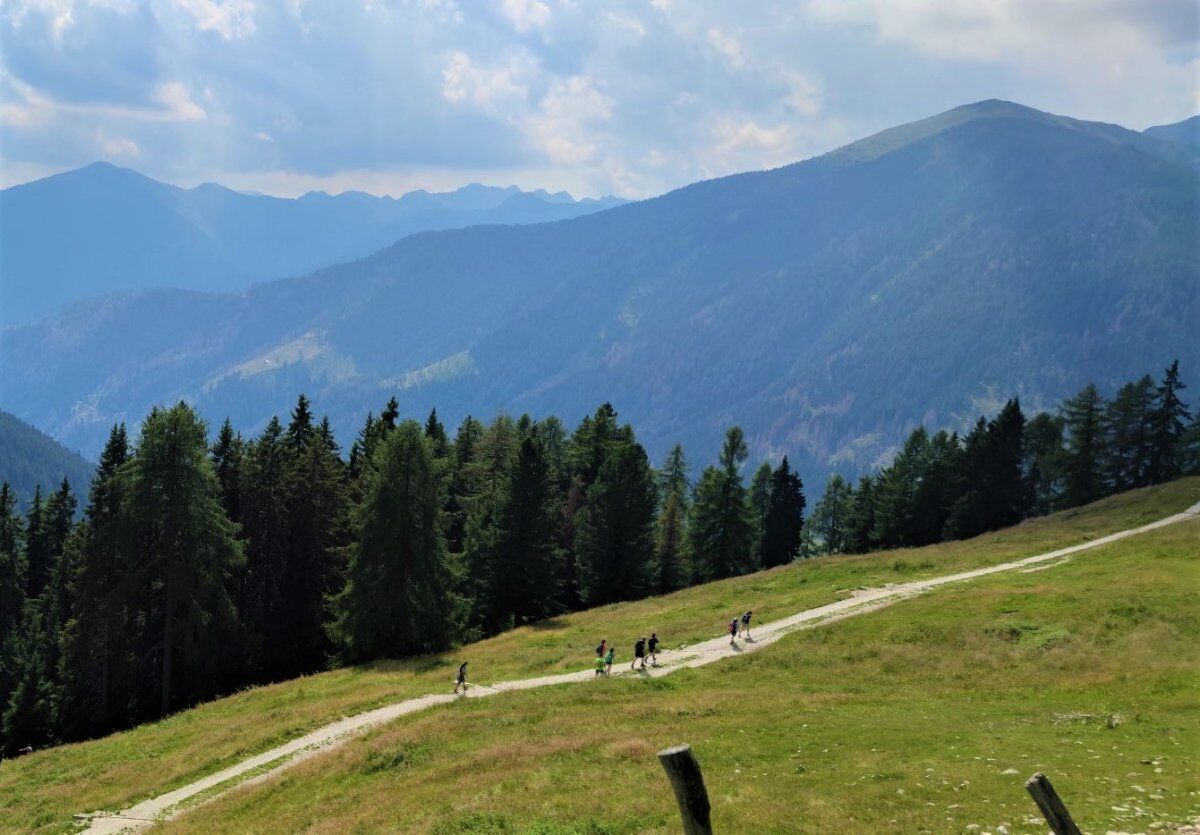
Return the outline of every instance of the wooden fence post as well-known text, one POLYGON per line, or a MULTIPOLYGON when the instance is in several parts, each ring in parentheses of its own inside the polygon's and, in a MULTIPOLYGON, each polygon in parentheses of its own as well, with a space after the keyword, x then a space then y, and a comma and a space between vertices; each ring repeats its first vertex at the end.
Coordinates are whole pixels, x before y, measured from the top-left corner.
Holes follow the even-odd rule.
POLYGON ((1026 788, 1049 825, 1050 829, 1057 835, 1081 835, 1080 831, 1057 793, 1048 778, 1043 773, 1037 772, 1026 783, 1026 788))
POLYGON ((711 808, 700 767, 689 746, 685 744, 660 751, 658 757, 670 780, 679 808, 685 835, 712 835, 710 816, 711 808))

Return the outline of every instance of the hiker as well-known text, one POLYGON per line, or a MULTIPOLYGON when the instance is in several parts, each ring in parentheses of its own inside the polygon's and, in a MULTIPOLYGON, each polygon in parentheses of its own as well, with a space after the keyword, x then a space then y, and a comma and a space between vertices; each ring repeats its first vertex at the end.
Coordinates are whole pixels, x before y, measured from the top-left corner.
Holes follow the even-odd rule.
POLYGON ((611 671, 615 658, 615 649, 610 647, 604 657, 605 669, 605 675, 611 675, 611 671))
POLYGON ((464 661, 459 667, 456 679, 454 690, 455 695, 459 694, 461 688, 464 695, 467 689, 466 673, 468 662, 464 661))
POLYGON ((739 624, 739 618, 735 617, 730 623, 728 628, 731 646, 736 646, 736 638, 738 634, 739 624))
POLYGON ((646 640, 645 636, 641 636, 635 643, 634 650, 634 658, 631 664, 631 669, 635 669, 639 660, 641 660, 641 669, 645 670, 645 660, 646 640))
POLYGON ((747 639, 754 640, 750 637, 749 628, 752 615, 752 611, 748 610, 741 616, 741 632, 747 639))
POLYGON ((656 654, 657 648, 660 642, 655 633, 652 633, 648 641, 648 658, 652 666, 657 666, 657 659, 656 654))
POLYGON ((595 652, 598 657, 603 657, 607 650, 607 644, 606 639, 602 639, 599 645, 597 645, 595 652))
POLYGON ((595 677, 605 676, 606 661, 604 656, 598 654, 595 659, 594 666, 594 673, 595 677))

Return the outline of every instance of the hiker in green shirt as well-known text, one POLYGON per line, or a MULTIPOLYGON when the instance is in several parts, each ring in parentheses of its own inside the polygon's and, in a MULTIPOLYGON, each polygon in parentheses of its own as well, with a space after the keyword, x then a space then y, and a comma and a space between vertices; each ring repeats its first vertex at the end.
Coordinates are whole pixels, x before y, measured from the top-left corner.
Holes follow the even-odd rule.
POLYGON ((610 675, 615 658, 615 648, 610 647, 607 652, 604 658, 605 666, 605 675, 610 675))

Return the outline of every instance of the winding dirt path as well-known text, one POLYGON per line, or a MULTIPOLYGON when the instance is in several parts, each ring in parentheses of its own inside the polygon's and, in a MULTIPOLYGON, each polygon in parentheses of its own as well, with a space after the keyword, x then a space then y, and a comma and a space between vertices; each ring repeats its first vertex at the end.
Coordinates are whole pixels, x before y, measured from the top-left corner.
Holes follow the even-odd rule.
MULTIPOLYGON (((86 835, 101 835, 145 829, 158 821, 174 818, 201 803, 239 786, 246 786, 273 778, 286 769, 386 722, 428 708, 464 697, 441 693, 409 699, 342 719, 175 790, 144 801, 117 813, 99 812, 76 816, 87 821, 86 835)), ((734 645, 724 636, 675 650, 659 652, 659 665, 637 674, 622 665, 613 675, 665 676, 678 669, 699 667, 719 660, 763 649, 790 632, 873 611, 940 586, 1059 560, 1066 556, 1200 516, 1200 502, 1184 511, 1138 528, 1129 529, 1065 548, 993 566, 901 584, 863 590, 850 597, 752 628, 754 638, 734 645)), ((465 698, 484 698, 506 692, 589 681, 595 673, 589 668, 584 671, 472 686, 465 698)))

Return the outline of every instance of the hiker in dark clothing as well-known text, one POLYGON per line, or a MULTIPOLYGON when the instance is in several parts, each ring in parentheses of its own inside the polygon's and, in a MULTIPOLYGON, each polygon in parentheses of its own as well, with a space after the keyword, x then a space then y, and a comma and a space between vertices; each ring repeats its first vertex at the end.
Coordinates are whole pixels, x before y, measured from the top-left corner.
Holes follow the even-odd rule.
POLYGON ((655 633, 652 633, 648 641, 648 659, 652 666, 657 666, 657 659, 656 654, 657 648, 660 642, 655 633))
POLYGON ((741 616, 741 633, 748 639, 753 640, 749 633, 749 628, 752 615, 752 612, 748 610, 741 616))
POLYGON ((739 627, 739 620, 736 616, 730 623, 728 629, 731 646, 736 646, 736 639, 739 627))
POLYGON ((635 643, 634 650, 634 658, 631 664, 631 669, 635 669, 639 659, 641 662, 641 669, 645 670, 645 660, 646 640, 645 636, 641 636, 635 643))
POLYGON ((464 661, 459 667, 454 688, 454 694, 459 694, 461 688, 464 695, 467 689, 466 672, 468 662, 464 661))
POLYGON ((597 645, 595 652, 598 657, 603 657, 607 650, 607 644, 606 639, 602 639, 599 645, 597 645))

